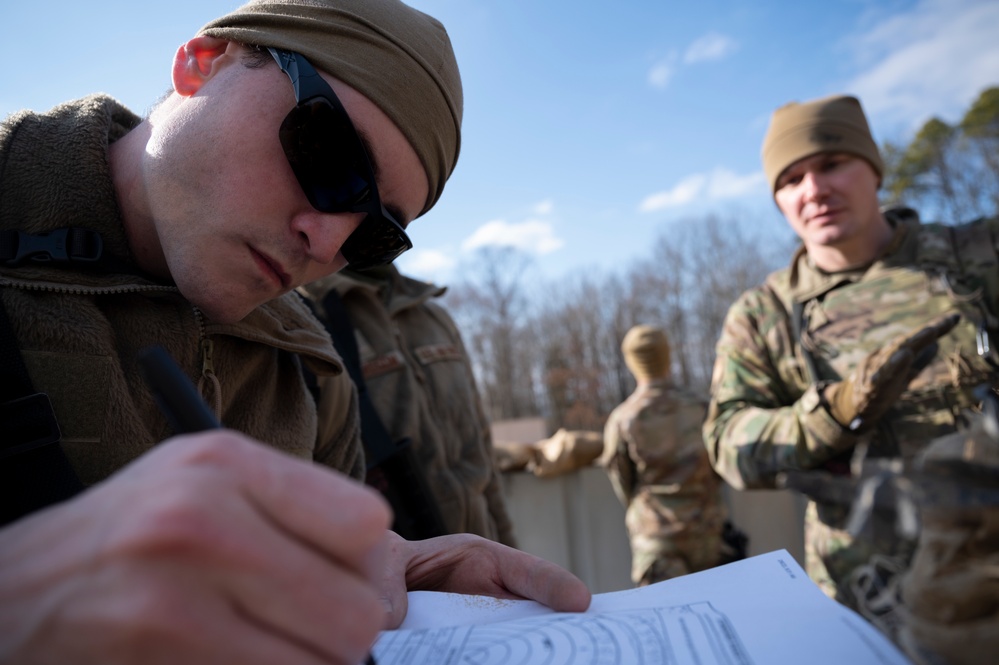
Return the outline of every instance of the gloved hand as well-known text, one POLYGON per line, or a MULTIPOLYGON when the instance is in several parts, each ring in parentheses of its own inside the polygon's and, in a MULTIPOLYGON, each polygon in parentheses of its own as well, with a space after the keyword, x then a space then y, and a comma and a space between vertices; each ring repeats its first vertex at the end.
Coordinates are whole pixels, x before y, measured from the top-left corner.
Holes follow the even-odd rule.
POLYGON ((898 336, 886 346, 868 355, 848 378, 827 387, 825 397, 832 417, 843 426, 855 431, 859 431, 873 425, 895 402, 921 368, 917 361, 921 353, 954 327, 960 318, 960 314, 949 314, 935 319, 926 326, 914 333, 898 336))

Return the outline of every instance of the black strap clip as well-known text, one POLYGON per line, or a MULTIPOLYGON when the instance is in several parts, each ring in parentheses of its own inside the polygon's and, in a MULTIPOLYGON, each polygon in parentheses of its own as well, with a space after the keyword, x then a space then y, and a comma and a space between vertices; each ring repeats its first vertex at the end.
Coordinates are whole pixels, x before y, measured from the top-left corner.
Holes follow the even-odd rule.
POLYGON ((101 259, 103 252, 103 240, 100 234, 92 230, 76 227, 69 227, 54 230, 48 233, 35 235, 16 230, 0 231, 0 262, 10 266, 16 266, 26 261, 42 262, 95 264, 101 259))
POLYGON ((0 450, 0 460, 9 457, 38 448, 59 443, 62 435, 49 398, 46 393, 35 393, 30 395, 0 403, 0 420, 4 425, 4 443, 0 450))

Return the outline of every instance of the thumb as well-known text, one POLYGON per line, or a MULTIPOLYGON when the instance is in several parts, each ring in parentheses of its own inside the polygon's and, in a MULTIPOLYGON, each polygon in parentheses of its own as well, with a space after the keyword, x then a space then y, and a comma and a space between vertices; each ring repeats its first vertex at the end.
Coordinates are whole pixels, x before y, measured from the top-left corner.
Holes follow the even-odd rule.
POLYGON ((383 629, 390 630, 398 628, 405 618, 408 611, 408 601, 406 575, 408 564, 408 541, 390 530, 389 535, 389 551, 387 564, 384 568, 382 579, 380 599, 385 609, 385 616, 383 629))

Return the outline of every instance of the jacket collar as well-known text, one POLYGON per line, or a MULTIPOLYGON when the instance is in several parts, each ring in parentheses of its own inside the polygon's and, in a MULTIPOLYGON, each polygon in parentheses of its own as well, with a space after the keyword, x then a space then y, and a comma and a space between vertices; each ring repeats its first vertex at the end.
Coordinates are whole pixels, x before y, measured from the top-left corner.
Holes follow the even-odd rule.
POLYGON ((918 241, 918 234, 914 232, 921 222, 915 212, 908 209, 887 209, 883 214, 894 229, 894 235, 882 255, 870 265, 846 271, 832 273, 823 271, 814 265, 803 245, 799 247, 792 258, 789 268, 789 283, 792 297, 795 302, 804 302, 819 297, 842 284, 855 282, 866 276, 873 276, 885 270, 902 265, 910 265, 915 261, 918 241))

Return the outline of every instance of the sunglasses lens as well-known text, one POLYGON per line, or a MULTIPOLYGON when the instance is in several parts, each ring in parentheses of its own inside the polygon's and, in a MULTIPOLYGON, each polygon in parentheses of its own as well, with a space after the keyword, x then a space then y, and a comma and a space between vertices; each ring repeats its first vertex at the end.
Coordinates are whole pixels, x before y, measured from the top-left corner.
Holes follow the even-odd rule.
POLYGON ((312 206, 321 212, 366 212, 367 216, 342 245, 341 252, 352 268, 361 269, 387 264, 412 247, 412 243, 402 227, 381 204, 367 153, 345 111, 323 96, 314 96, 299 103, 286 117, 281 126, 279 134, 282 147, 295 175, 312 206))
POLYGON ((351 268, 359 270, 389 263, 413 246, 411 241, 401 226, 385 213, 379 215, 374 213, 368 215, 358 228, 351 234, 343 245, 341 251, 351 268))
POLYGON ((301 103, 288 114, 280 128, 280 140, 287 158, 311 205, 322 212, 343 212, 370 199, 372 190, 370 169, 367 158, 348 117, 336 110, 324 98, 313 98, 301 103))

